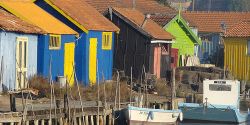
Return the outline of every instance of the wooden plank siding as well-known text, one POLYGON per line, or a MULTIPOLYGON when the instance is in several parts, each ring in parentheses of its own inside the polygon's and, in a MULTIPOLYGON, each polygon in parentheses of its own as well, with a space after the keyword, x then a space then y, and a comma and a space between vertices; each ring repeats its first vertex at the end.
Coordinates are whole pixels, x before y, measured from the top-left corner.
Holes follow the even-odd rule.
POLYGON ((230 37, 232 38, 225 38, 225 42, 224 40, 225 46, 224 50, 225 58, 224 66, 227 67, 228 67, 229 71, 231 71, 235 78, 241 80, 245 80, 249 81, 250 79, 250 55, 247 55, 247 38, 234 38, 230 37))
POLYGON ((16 87, 16 41, 18 37, 25 37, 28 39, 28 43, 27 68, 27 73, 26 77, 28 77, 28 78, 36 74, 37 72, 37 51, 38 37, 37 35, 25 34, 10 32, 0 32, 0 64, 2 61, 3 76, 2 81, 3 85, 0 86, 0 92, 3 90, 12 90, 16 89, 17 85, 16 87))

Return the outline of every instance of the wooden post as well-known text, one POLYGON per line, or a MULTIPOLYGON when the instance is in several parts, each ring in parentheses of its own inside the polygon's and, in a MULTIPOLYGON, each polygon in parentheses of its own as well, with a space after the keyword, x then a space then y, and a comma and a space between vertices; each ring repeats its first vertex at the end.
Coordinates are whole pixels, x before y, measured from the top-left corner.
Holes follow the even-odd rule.
POLYGON ((90 125, 94 125, 94 121, 93 116, 92 114, 90 117, 91 122, 90 125))
POLYGON ((107 117, 109 117, 109 125, 113 125, 112 124, 114 125, 113 121, 114 123, 112 116, 112 114, 111 114, 107 117))
POLYGON ((104 119, 103 121, 103 116, 98 117, 100 118, 99 121, 99 125, 104 125, 104 121, 103 123, 104 119))
POLYGON ((62 125, 63 125, 63 118, 61 116, 59 119, 59 124, 62 125))
POLYGON ((74 116, 73 119, 73 124, 76 125, 77 125, 77 117, 74 116))
POLYGON ((102 125, 106 125, 107 120, 105 119, 107 118, 106 115, 106 110, 105 113, 103 117, 103 122, 104 124, 102 125))
POLYGON ((29 121, 26 121, 26 125, 29 125, 29 121))
POLYGON ((84 116, 78 118, 78 125, 81 125, 82 123, 82 117, 84 116))
POLYGON ((176 97, 175 92, 175 68, 173 68, 172 75, 172 109, 175 109, 174 103, 175 105, 174 101, 175 103, 175 95, 176 97))
POLYGON ((39 124, 38 120, 34 120, 34 125, 38 125, 39 124))
POLYGON ((89 125, 88 115, 86 115, 85 118, 85 125, 89 125))
POLYGON ((41 120, 41 125, 45 125, 44 119, 41 120))
POLYGON ((52 119, 49 119, 48 124, 48 125, 52 125, 52 119))

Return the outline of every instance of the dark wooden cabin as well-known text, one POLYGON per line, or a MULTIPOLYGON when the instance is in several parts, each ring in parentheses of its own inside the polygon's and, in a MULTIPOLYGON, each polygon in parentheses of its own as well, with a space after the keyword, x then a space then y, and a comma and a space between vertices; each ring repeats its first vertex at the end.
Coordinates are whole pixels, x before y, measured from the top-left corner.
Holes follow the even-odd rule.
POLYGON ((131 71, 131 67, 133 67, 133 75, 135 78, 139 78, 143 70, 143 66, 145 66, 145 70, 147 73, 154 74, 157 78, 164 77, 167 70, 170 69, 171 59, 171 44, 174 38, 172 35, 163 29, 156 23, 150 19, 150 15, 145 15, 135 9, 123 8, 110 8, 110 18, 114 24, 120 28, 120 32, 117 36, 118 40, 115 45, 114 58, 114 68, 118 70, 124 70, 126 76, 130 76, 131 71))

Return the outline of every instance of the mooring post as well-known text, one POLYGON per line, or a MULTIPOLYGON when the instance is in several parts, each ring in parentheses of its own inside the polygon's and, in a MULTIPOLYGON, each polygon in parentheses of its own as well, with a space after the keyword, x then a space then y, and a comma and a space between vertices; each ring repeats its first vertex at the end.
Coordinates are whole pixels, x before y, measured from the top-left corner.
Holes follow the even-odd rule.
POLYGON ((108 118, 109 116, 109 125, 115 124, 113 122, 113 117, 112 119, 113 115, 111 114, 109 114, 108 118))
POLYGON ((89 125, 88 115, 86 115, 85 118, 85 125, 89 125))
POLYGON ((12 112, 16 112, 16 99, 14 94, 10 94, 10 107, 12 112))
POLYGON ((82 117, 81 116, 78 118, 79 122, 78 120, 78 125, 81 125, 82 123, 82 117))
POLYGON ((10 125, 14 125, 14 122, 11 122, 10 125))
POLYGON ((26 125, 29 125, 29 121, 26 121, 26 125))
POLYGON ((90 116, 91 123, 89 124, 94 125, 94 122, 93 115, 90 116))
POLYGON ((41 120, 41 125, 45 125, 44 119, 41 120))
POLYGON ((77 125, 77 117, 74 116, 73 119, 74 125, 77 125))
POLYGON ((61 116, 59 119, 59 124, 62 125, 63 125, 63 118, 61 116))
POLYGON ((99 118, 99 125, 104 125, 103 118, 103 116, 99 116, 100 120, 99 118))
POLYGON ((49 119, 48 124, 48 125, 52 125, 52 119, 49 119))
POLYGON ((38 120, 34 120, 34 125, 38 125, 39 121, 38 123, 38 120))
POLYGON ((106 118, 106 112, 103 117, 103 122, 104 124, 102 125, 106 125, 106 121, 108 120, 106 120, 107 116, 106 118))

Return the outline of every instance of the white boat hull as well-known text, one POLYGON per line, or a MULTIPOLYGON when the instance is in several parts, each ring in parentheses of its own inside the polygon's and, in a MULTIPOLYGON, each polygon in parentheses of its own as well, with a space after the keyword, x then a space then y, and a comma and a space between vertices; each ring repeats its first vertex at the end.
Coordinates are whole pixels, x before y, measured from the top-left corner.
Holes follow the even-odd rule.
POLYGON ((167 110, 155 109, 143 108, 133 107, 129 106, 127 110, 127 115, 126 115, 129 125, 161 125, 172 124, 176 123, 177 119, 181 113, 180 110, 167 110))

